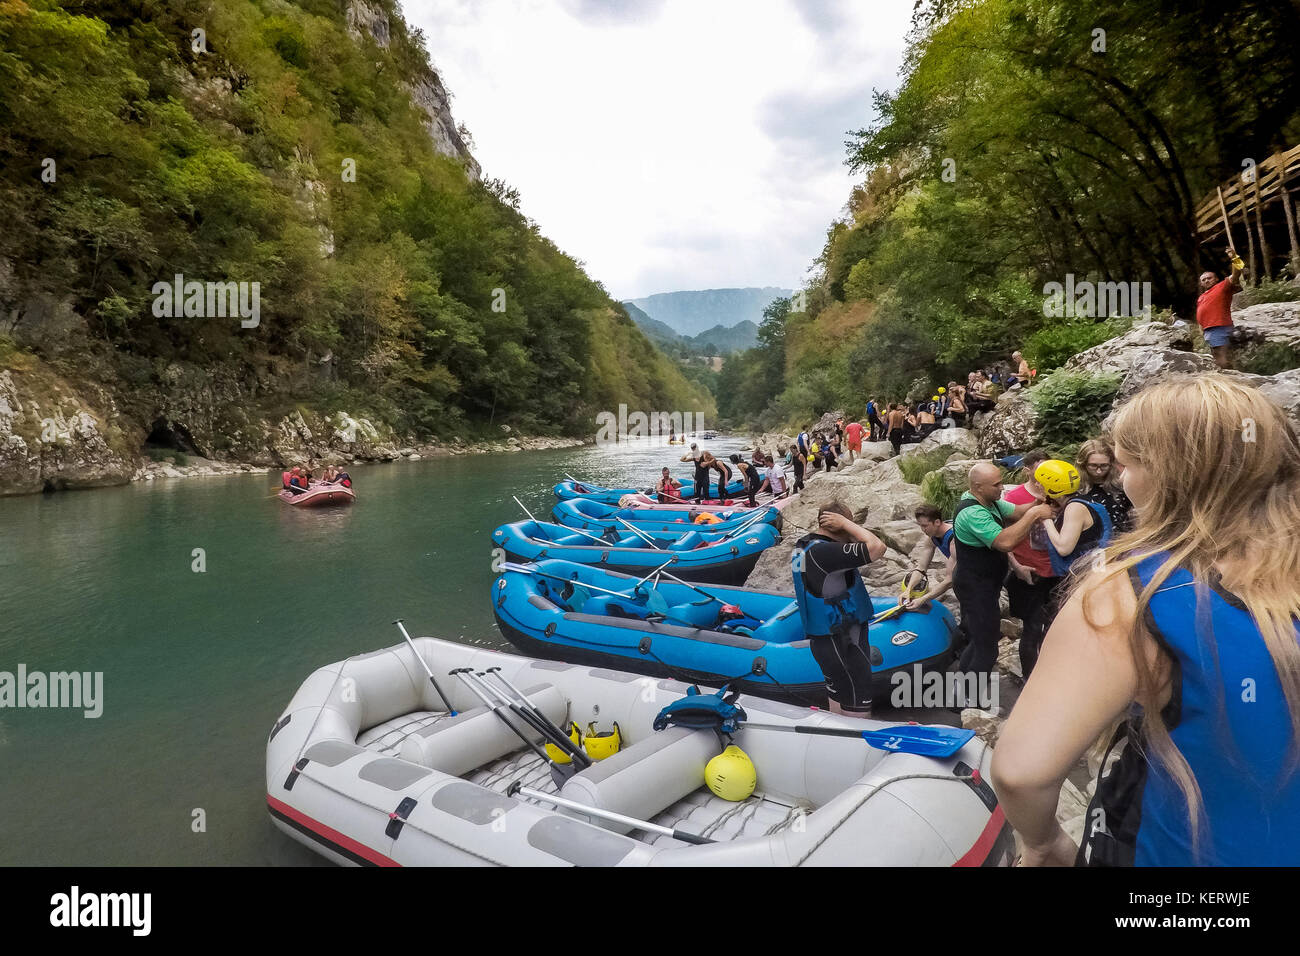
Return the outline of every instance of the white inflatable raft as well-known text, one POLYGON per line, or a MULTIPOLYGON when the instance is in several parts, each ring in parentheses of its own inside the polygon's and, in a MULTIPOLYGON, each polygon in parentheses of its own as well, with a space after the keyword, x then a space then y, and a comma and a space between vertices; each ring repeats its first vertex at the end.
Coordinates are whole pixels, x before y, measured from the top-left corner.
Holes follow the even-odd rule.
MULTIPOLYGON (((410 647, 404 644, 323 667, 308 677, 272 730, 267 749, 267 803, 273 822, 285 833, 331 860, 354 865, 711 865, 823 865, 988 866, 1009 864, 1015 846, 987 778, 991 752, 977 737, 947 760, 883 751, 856 739, 766 731, 742 726, 734 741, 750 755, 757 771, 758 790, 742 803, 718 799, 704 785, 704 764, 722 748, 713 731, 650 728, 657 712, 687 691, 681 682, 521 657, 423 637, 413 642, 459 714, 449 717, 410 647), (604 730, 617 720, 624 744, 620 752, 568 778, 559 794, 566 799, 717 841, 701 846, 561 809, 540 799, 505 794, 512 782, 557 794, 548 766, 449 670, 497 668, 556 724, 597 722, 604 730)), ((886 725, 744 696, 739 702, 756 722, 870 729, 886 725)))

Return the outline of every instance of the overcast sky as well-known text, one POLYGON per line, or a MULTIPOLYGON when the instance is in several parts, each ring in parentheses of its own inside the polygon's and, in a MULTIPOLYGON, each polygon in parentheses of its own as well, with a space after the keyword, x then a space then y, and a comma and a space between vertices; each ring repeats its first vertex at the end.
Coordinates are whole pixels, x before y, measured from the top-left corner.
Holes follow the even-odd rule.
POLYGON ((853 181, 844 165, 846 131, 870 125, 872 88, 896 89, 912 0, 404 0, 406 19, 424 30, 432 58, 451 94, 454 117, 469 128, 486 178, 502 178, 521 192, 523 212, 619 300, 675 290, 756 286, 798 287, 823 244, 827 228, 846 201, 853 181))

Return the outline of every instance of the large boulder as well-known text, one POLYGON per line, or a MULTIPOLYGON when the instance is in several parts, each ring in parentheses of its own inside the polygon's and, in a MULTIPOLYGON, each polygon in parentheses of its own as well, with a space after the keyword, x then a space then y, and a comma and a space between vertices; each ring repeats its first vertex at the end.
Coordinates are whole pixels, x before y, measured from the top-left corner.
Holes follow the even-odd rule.
POLYGON ((1020 451, 1028 450, 1038 443, 1039 437, 1037 415, 1025 391, 1014 393, 1014 397, 1001 404, 983 420, 979 430, 978 455, 987 458, 998 458, 1020 451))
POLYGON ((1266 341, 1280 343, 1300 351, 1300 301, 1266 303, 1250 306, 1234 311, 1233 318, 1235 324, 1261 334, 1266 341))
POLYGON ((963 428, 941 428, 934 431, 919 443, 919 449, 922 453, 932 451, 938 448, 949 448, 953 451, 962 453, 966 457, 978 456, 980 440, 976 432, 963 428))
POLYGON ((1260 377, 1264 379, 1258 386, 1262 392, 1284 409, 1298 430, 1300 430, 1300 369, 1292 369, 1267 377, 1260 377))

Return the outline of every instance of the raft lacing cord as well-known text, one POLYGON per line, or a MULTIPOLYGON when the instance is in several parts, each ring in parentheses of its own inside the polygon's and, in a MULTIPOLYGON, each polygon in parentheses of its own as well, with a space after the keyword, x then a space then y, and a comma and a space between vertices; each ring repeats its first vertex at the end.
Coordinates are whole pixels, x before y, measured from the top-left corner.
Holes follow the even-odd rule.
POLYGON ((806 860, 870 799, 881 792, 890 785, 908 780, 923 779, 946 780, 966 784, 970 778, 965 776, 925 773, 915 773, 892 778, 869 791, 852 807, 818 840, 791 865, 799 866, 806 860))

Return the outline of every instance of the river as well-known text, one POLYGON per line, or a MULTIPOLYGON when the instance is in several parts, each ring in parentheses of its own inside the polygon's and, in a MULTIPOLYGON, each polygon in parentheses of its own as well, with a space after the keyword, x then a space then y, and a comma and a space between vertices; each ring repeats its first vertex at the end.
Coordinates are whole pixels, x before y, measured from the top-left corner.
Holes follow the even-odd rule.
MULTIPOLYGON (((155 480, 117 488, 0 499, 0 672, 103 672, 102 715, 91 718, 74 709, 0 709, 0 865, 317 865, 322 859, 272 828, 265 809, 264 758, 267 733, 299 685, 316 667, 402 640, 390 621, 404 617, 411 634, 504 648, 490 611, 491 530, 523 516, 513 494, 540 518, 550 515, 552 485, 567 473, 612 486, 649 485, 665 463, 680 477, 691 476, 680 447, 646 439, 611 447, 441 458, 352 468, 358 499, 352 507, 299 511, 275 499, 279 476, 259 475, 155 480)), ((726 438, 706 443, 716 453, 738 452, 745 442, 726 438)))

